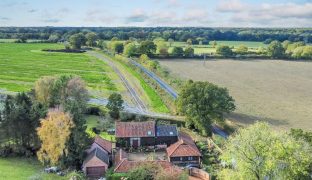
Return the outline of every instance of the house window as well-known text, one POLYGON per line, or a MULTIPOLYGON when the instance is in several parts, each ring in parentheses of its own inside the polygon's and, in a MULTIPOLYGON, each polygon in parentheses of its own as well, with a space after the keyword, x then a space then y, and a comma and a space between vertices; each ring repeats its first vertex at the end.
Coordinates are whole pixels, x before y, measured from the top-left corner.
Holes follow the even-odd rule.
POLYGON ((153 134, 151 133, 153 132, 149 131, 147 133, 149 136, 153 134))
POLYGON ((189 158, 188 156, 188 161, 192 161, 193 159, 194 158, 190 156, 189 158))
POLYGON ((168 133, 171 135, 173 135, 173 132, 168 133))

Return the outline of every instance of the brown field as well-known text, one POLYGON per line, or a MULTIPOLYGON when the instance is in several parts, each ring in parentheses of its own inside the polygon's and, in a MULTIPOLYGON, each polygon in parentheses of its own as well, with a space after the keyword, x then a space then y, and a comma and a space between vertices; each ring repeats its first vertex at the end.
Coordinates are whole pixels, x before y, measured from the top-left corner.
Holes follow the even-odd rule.
POLYGON ((312 62, 297 62, 278 60, 210 60, 204 63, 198 60, 161 60, 160 63, 171 71, 171 73, 184 79, 190 79, 202 81, 208 81, 227 88, 236 101, 237 109, 234 113, 229 116, 230 119, 242 124, 249 124, 259 120, 263 120, 268 122, 278 129, 302 128, 308 130, 312 130, 312 62))

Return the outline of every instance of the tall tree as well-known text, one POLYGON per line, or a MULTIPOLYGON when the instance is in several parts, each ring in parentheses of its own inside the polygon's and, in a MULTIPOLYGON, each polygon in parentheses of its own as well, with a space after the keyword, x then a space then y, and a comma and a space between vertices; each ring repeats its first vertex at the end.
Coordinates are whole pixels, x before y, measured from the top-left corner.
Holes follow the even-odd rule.
POLYGON ((121 95, 117 93, 114 93, 110 95, 108 99, 108 104, 106 106, 109 111, 110 116, 113 118, 118 119, 119 117, 120 111, 123 110, 123 104, 124 102, 121 95))
POLYGON ((216 50, 216 52, 217 54, 225 57, 229 57, 233 55, 233 51, 232 50, 229 46, 221 45, 222 46, 218 46, 216 50))
POLYGON ((83 35, 85 34, 79 33, 75 34, 71 36, 70 35, 69 42, 73 49, 81 49, 81 45, 82 46, 86 44, 86 37, 83 35))
POLYGON ((41 120, 41 126, 37 129, 39 137, 42 143, 40 149, 37 153, 38 159, 43 163, 47 163, 53 165, 59 164, 61 157, 68 154, 68 148, 66 145, 70 138, 71 130, 74 126, 74 123, 71 117, 68 113, 64 113, 61 109, 55 109, 49 111, 47 118, 41 120))
POLYGON ((226 142, 224 153, 222 155, 222 159, 230 165, 219 174, 219 179, 254 179, 258 180, 263 179, 302 179, 299 177, 304 177, 309 176, 309 170, 312 159, 312 147, 302 140, 297 140, 285 133, 281 132, 277 132, 270 129, 268 124, 259 122, 246 128, 241 129, 232 137, 226 142))
POLYGON ((128 57, 131 57, 137 55, 137 48, 134 42, 130 42, 132 43, 127 43, 129 44, 125 45, 123 54, 128 57))
POLYGON ((164 39, 158 39, 153 41, 155 42, 155 43, 157 47, 156 53, 157 53, 161 56, 165 57, 168 56, 168 48, 167 44, 164 39))
POLYGON ((121 54, 119 53, 123 53, 124 47, 123 43, 118 41, 111 41, 110 46, 111 50, 115 52, 116 53, 121 54))
POLYGON ((35 86, 35 96, 38 102, 45 104, 49 106, 52 104, 50 104, 51 102, 53 97, 52 96, 52 89, 53 85, 57 79, 57 77, 53 76, 45 76, 36 81, 35 86))
POLYGON ((91 47, 95 47, 96 46, 96 42, 98 38, 97 34, 93 32, 90 32, 86 34, 86 45, 91 47))
POLYGON ((211 126, 213 122, 220 121, 224 121, 224 114, 235 110, 234 100, 229 94, 227 88, 221 88, 211 83, 207 82, 196 82, 188 81, 182 88, 177 103, 178 111, 182 114, 187 115, 187 126, 192 127, 192 126, 201 131, 204 135, 211 134, 211 126))
POLYGON ((184 56, 187 57, 193 57, 194 55, 194 49, 193 48, 189 46, 190 47, 186 47, 184 51, 184 56))
POLYGON ((156 47, 157 48, 153 41, 152 41, 146 40, 148 41, 142 41, 139 46, 138 49, 139 53, 141 54, 145 54, 149 56, 153 55, 156 51, 156 47))
POLYGON ((184 54, 183 48, 181 47, 174 47, 171 54, 175 57, 182 57, 184 54))
POLYGON ((37 149, 39 145, 38 138, 36 133, 36 129, 39 125, 39 119, 45 116, 46 108, 40 104, 32 102, 30 97, 24 93, 18 93, 15 97, 11 96, 7 96, 4 107, 2 121, 0 124, 0 128, 6 141, 5 140, 6 145, 14 146, 14 150, 17 154, 24 155, 28 153, 33 153, 37 149))
POLYGON ((193 44, 192 39, 189 38, 189 40, 188 38, 186 43, 189 45, 192 45, 193 44))
POLYGON ((284 49, 282 44, 278 41, 272 41, 268 47, 267 50, 268 55, 273 58, 280 58, 284 57, 285 53, 285 49, 284 49))
POLYGON ((173 47, 172 46, 174 42, 175 41, 171 38, 168 39, 169 45, 169 47, 173 47))
POLYGON ((90 140, 85 130, 86 130, 84 114, 85 113, 89 96, 84 81, 80 78, 76 76, 70 75, 61 75, 54 80, 53 83, 49 83, 49 90, 46 97, 49 97, 49 104, 51 108, 59 107, 63 107, 65 112, 67 112, 71 114, 75 127, 71 129, 71 133, 68 141, 66 145, 68 152, 66 156, 62 156, 60 162, 63 166, 68 167, 73 167, 79 169, 81 166, 83 159, 84 150, 86 149, 90 142, 88 141, 90 140))

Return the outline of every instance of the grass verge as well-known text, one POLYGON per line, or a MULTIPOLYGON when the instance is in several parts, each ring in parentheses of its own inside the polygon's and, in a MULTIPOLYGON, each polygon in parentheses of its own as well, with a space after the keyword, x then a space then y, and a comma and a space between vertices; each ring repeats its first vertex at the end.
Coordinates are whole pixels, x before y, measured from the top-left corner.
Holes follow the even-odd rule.
POLYGON ((124 60, 122 56, 118 57, 119 58, 113 57, 103 53, 107 58, 111 59, 116 62, 120 64, 123 68, 139 81, 140 84, 147 96, 148 96, 150 105, 152 109, 156 112, 163 113, 169 113, 170 111, 162 100, 158 93, 152 88, 142 76, 139 72, 138 72, 124 60))

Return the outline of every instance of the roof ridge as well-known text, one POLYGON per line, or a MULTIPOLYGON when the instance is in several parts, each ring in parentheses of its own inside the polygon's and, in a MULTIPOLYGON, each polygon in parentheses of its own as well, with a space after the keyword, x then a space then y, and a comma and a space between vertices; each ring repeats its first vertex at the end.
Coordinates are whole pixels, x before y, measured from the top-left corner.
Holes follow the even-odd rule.
POLYGON ((127 160, 127 158, 123 158, 119 164, 118 164, 114 170, 115 172, 123 163, 123 162, 127 160))
POLYGON ((199 154, 202 154, 198 151, 200 150, 195 146, 188 144, 184 144, 190 147, 193 151, 199 154))
MULTIPOLYGON (((170 154, 167 155, 170 156, 178 149, 178 147, 181 145, 181 143, 183 144, 183 140, 179 139, 177 142, 171 145, 174 145, 177 144, 176 147, 174 147, 174 150, 170 154), (182 142, 181 141, 182 141, 182 142), (181 142, 181 143, 180 142, 181 142)), ((169 147, 170 147, 170 146, 169 147)))

